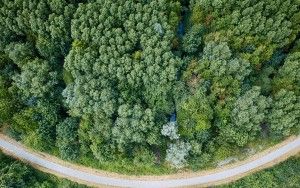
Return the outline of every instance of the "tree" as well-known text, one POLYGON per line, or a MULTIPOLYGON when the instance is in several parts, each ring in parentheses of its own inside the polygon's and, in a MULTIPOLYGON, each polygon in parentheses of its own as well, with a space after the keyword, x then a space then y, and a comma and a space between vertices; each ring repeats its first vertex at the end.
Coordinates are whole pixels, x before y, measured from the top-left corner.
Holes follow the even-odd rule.
MULTIPOLYGON (((190 94, 184 95, 177 103, 177 108, 179 129, 179 133, 186 138, 188 138, 193 147, 191 151, 191 155, 198 156, 204 150, 209 147, 208 144, 211 139, 216 136, 216 131, 218 136, 226 129, 232 121, 231 122, 232 113, 236 100, 245 91, 244 83, 251 72, 250 63, 232 52, 226 42, 219 42, 209 41, 204 47, 202 57, 198 60, 191 60, 191 61, 183 75, 189 90, 190 94)), ((234 142, 230 137, 228 140, 234 142)), ((223 138, 219 138, 220 143, 223 138)))
MULTIPOLYGON (((260 131, 271 130, 274 136, 285 136, 297 131, 299 122, 299 109, 300 81, 299 66, 300 54, 299 50, 300 6, 299 0, 170 0, 16 0, 1 0, 0 8, 0 124, 24 143, 36 149, 46 151, 58 151, 63 159, 82 161, 81 157, 91 157, 107 167, 108 161, 118 165, 121 161, 141 167, 148 159, 150 168, 167 152, 168 163, 181 167, 190 162, 214 160, 230 155, 235 148, 244 146, 259 136, 260 131), (176 114, 176 118, 170 122, 170 114, 176 114)), ((204 164, 193 165, 194 170, 204 164)), ((52 186, 46 183, 35 186, 52 186)))
POLYGON ((154 122, 154 117, 151 109, 142 109, 142 107, 138 105, 131 107, 125 104, 119 107, 118 113, 118 117, 112 130, 112 134, 113 138, 118 145, 119 151, 125 151, 131 147, 136 144, 139 145, 144 144, 155 145, 159 145, 159 128, 154 122))
MULTIPOLYGON (((8 106, 15 107, 18 105, 20 109, 16 109, 12 119, 12 127, 16 132, 20 133, 24 142, 38 149, 47 150, 53 146, 55 142, 55 128, 59 114, 64 110, 56 105, 62 105, 60 94, 63 84, 61 84, 63 57, 68 53, 71 43, 71 20, 77 5, 80 1, 67 1, 45 0, 31 1, 27 0, 23 1, 6 1, 0 2, 0 29, 4 31, 0 43, 6 58, 10 63, 10 74, 5 73, 5 77, 10 78, 8 82, 8 90, 18 103, 13 103, 14 99, 10 104, 1 101, 0 109, 6 110, 9 114, 8 106)), ((0 51, 1 57, 3 52, 0 51)))
POLYGON ((193 53, 197 52, 201 50, 201 46, 203 42, 203 36, 204 30, 205 28, 201 25, 196 25, 191 28, 191 29, 183 38, 183 42, 182 46, 184 51, 188 53, 193 53))
POLYGON ((17 188, 29 187, 36 188, 48 188, 63 187, 86 188, 86 186, 80 185, 77 184, 64 179, 59 179, 51 175, 40 172, 31 168, 30 166, 9 157, 0 152, 0 187, 7 188, 12 188, 10 187, 17 188))
POLYGON ((170 144, 167 150, 166 161, 170 163, 174 168, 181 168, 185 166, 186 164, 186 158, 188 155, 189 150, 190 152, 191 147, 189 143, 181 142, 183 141, 178 141, 178 142, 170 144))
POLYGON ((20 67, 21 67, 33 58, 35 55, 33 48, 33 46, 29 43, 11 43, 6 47, 5 51, 9 58, 16 64, 20 67))
POLYGON ((20 106, 19 101, 16 94, 13 89, 10 89, 12 81, 11 78, 14 72, 14 67, 12 63, 6 54, 0 52, 0 124, 6 123, 11 122, 11 117, 12 117, 14 113, 18 111, 20 106))
POLYGON ((37 149, 45 151, 50 150, 55 144, 56 135, 55 128, 60 119, 59 112, 58 104, 52 101, 47 101, 39 100, 32 106, 23 108, 20 112, 14 114, 11 126, 14 130, 21 134, 23 139, 26 144, 31 146, 37 149))
POLYGON ((8 87, 6 81, 5 83, 4 77, 0 76, 0 124, 10 122, 11 118, 16 110, 18 109, 18 102, 15 98, 14 94, 8 91, 8 87))
POLYGON ((177 123, 175 122, 169 122, 163 126, 161 132, 161 134, 168 137, 172 140, 180 139, 179 138, 180 135, 177 133, 178 131, 177 123))
POLYGON ((0 170, 0 186, 3 187, 10 187, 21 188, 26 186, 26 182, 29 178, 31 174, 28 168, 25 166, 17 162, 12 163, 12 164, 1 169, 0 170))
POLYGON ((66 118, 64 121, 57 125, 57 145, 59 149, 60 153, 60 156, 64 159, 73 160, 77 158, 79 154, 79 149, 78 134, 77 134, 79 122, 76 118, 66 118))
POLYGON ((220 43, 210 42, 206 44, 206 45, 203 51, 203 56, 199 63, 199 67, 198 71, 204 79, 210 80, 211 84, 211 92, 221 100, 231 96, 236 96, 240 95, 241 90, 241 86, 245 78, 249 75, 251 71, 249 61, 246 60, 239 57, 235 57, 232 53, 227 43, 222 42, 220 43))
POLYGON ((203 84, 208 87, 213 96, 214 97, 221 101, 227 100, 233 96, 239 96, 241 91, 241 87, 245 78, 249 75, 251 71, 249 62, 239 57, 235 57, 231 51, 227 43, 223 42, 219 43, 211 41, 204 46, 203 55, 201 59, 197 61, 192 60, 184 74, 184 77, 189 86, 194 82, 203 84))
POLYGON ((299 31, 299 21, 295 18, 299 17, 299 1, 290 1, 280 0, 276 1, 270 0, 265 1, 229 0, 231 1, 221 0, 217 1, 191 1, 191 14, 189 22, 191 26, 187 33, 193 32, 194 28, 199 26, 199 24, 205 26, 206 33, 203 38, 207 41, 212 40, 223 41, 227 41, 231 48, 241 54, 243 58, 249 60, 256 68, 260 68, 261 64, 269 59, 276 50, 292 43, 299 31))
POLYGON ((221 188, 235 188, 246 187, 260 188, 283 187, 296 187, 299 185, 300 181, 298 177, 300 172, 300 161, 299 157, 293 157, 269 169, 264 170, 253 174, 228 185, 221 186, 221 188))
POLYGON ((17 74, 13 79, 14 79, 14 83, 16 86, 20 91, 25 98, 29 98, 31 97, 38 98, 42 98, 47 96, 49 97, 54 96, 57 83, 57 74, 54 70, 53 72, 47 61, 39 59, 35 59, 34 61, 28 62, 23 66, 22 65, 22 70, 21 74, 17 74))
POLYGON ((36 130, 38 128, 38 124, 35 120, 34 117, 35 111, 34 113, 34 108, 25 108, 19 112, 14 114, 11 126, 12 126, 13 129, 18 132, 22 132, 23 134, 27 134, 31 132, 36 130))
POLYGON ((138 146, 138 148, 134 150, 133 155, 134 159, 133 157, 133 163, 137 165, 142 165, 140 164, 149 165, 154 165, 155 163, 155 159, 156 159, 154 154, 147 148, 142 148, 144 147, 140 148, 138 146))
POLYGON ((162 145, 158 142, 161 126, 167 122, 168 115, 174 111, 173 90, 176 81, 177 71, 181 63, 180 59, 173 54, 171 46, 175 33, 176 18, 169 20, 169 15, 179 16, 180 11, 178 1, 160 1, 156 0, 149 2, 121 1, 99 1, 80 4, 75 13, 71 25, 71 33, 73 41, 71 49, 65 60, 64 69, 73 77, 73 82, 69 83, 63 93, 68 108, 71 116, 85 119, 90 118, 91 124, 83 129, 88 131, 84 134, 80 127, 81 136, 85 138, 84 143, 86 152, 89 148, 97 159, 102 160, 104 156, 111 156, 113 152, 130 153, 136 145, 162 145), (129 110, 126 114, 124 109, 129 110))
POLYGON ((279 91, 279 92, 275 94, 269 115, 268 116, 268 122, 270 123, 271 133, 271 134, 279 136, 287 136, 291 134, 293 129, 298 127, 299 129, 300 121, 300 99, 298 95, 297 97, 293 91, 288 91, 284 89, 283 89, 279 91))
POLYGON ((244 146, 250 141, 254 140, 261 129, 260 125, 265 121, 266 117, 267 110, 270 104, 270 99, 260 95, 260 87, 254 86, 253 88, 237 99, 232 110, 230 114, 230 122, 222 121, 218 122, 218 124, 222 138, 227 141, 231 143, 235 143, 239 146, 244 146))
POLYGON ((295 92, 296 96, 300 94, 300 72, 298 71, 300 68, 300 52, 294 52, 289 55, 285 60, 283 66, 279 68, 278 73, 275 77, 273 81, 273 92, 276 93, 280 91, 282 89, 295 92))
POLYGON ((200 88, 196 93, 184 99, 178 104, 178 108, 177 112, 178 116, 179 132, 183 137, 189 138, 193 138, 195 136, 193 135, 201 134, 211 128, 212 121, 213 117, 213 110, 211 106, 210 107, 210 102, 204 91, 200 88))
POLYGON ((27 38, 29 42, 33 42, 38 51, 41 56, 47 59, 56 58, 62 55, 66 55, 69 49, 71 42, 71 19, 77 5, 80 1, 51 1, 47 0, 37 1, 26 0, 22 1, 5 1, 1 4, 1 8, 0 10, 1 14, 0 18, 1 22, 0 28, 5 32, 1 37, 1 46, 4 47, 11 42, 21 39, 27 38))

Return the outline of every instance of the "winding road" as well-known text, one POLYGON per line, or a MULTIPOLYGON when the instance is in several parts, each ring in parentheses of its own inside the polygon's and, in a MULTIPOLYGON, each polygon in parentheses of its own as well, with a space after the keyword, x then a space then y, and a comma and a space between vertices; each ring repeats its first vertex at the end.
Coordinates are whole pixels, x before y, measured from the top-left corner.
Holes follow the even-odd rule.
POLYGON ((176 175, 162 176, 124 176, 88 168, 73 164, 67 163, 50 155, 34 151, 9 138, 4 135, 0 134, 0 148, 7 154, 29 163, 34 167, 40 170, 62 177, 81 183, 97 187, 106 187, 110 186, 119 187, 134 187, 145 188, 149 187, 153 188, 164 187, 175 187, 198 186, 203 186, 214 185, 235 180, 244 176, 254 171, 268 167, 286 159, 289 156, 297 154, 300 150, 300 136, 291 138, 261 153, 257 154, 251 158, 242 162, 224 167, 216 170, 205 171, 198 173, 187 173, 180 176, 176 175))

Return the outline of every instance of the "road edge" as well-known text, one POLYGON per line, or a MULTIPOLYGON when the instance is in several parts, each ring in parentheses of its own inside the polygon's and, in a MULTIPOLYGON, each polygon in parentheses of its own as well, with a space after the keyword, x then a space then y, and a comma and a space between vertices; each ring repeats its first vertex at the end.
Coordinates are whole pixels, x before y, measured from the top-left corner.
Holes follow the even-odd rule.
MULTIPOLYGON (((17 146, 20 147, 28 152, 37 156, 67 167, 97 175, 115 178, 133 180, 149 180, 147 181, 156 180, 181 179, 196 177, 215 173, 237 167, 255 160, 293 141, 299 137, 292 136, 280 143, 248 158, 245 160, 241 161, 219 168, 207 170, 196 172, 185 172, 176 174, 157 176, 132 176, 119 174, 111 172, 104 171, 67 162, 60 159, 51 155, 31 149, 12 139, 5 135, 0 133, 0 138, 17 146)), ((232 182, 253 173, 273 166, 300 152, 300 147, 294 149, 286 154, 279 157, 268 163, 262 165, 254 169, 248 171, 242 174, 237 175, 224 180, 204 184, 188 186, 189 187, 202 187, 213 186, 232 182)), ((14 156, 14 154, 2 148, 1 149, 4 153, 12 157, 20 160, 25 162, 29 164, 35 168, 44 172, 55 175, 59 177, 65 178, 78 183, 88 185, 94 187, 112 187, 114 186, 101 185, 88 182, 70 177, 60 173, 43 167, 35 164, 29 161, 24 160, 21 158, 14 156)))

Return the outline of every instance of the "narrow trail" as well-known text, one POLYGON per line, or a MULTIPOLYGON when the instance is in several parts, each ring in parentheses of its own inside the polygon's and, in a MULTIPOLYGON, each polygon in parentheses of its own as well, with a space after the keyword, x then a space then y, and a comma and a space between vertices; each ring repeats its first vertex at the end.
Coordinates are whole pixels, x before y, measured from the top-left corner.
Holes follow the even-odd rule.
POLYGON ((84 184, 97 187, 107 187, 111 186, 116 187, 156 187, 182 187, 193 186, 202 187, 220 184, 230 182, 245 176, 251 173, 274 165, 300 152, 300 136, 294 136, 271 148, 255 155, 248 159, 234 164, 225 166, 221 168, 199 172, 172 174, 174 175, 152 176, 129 176, 117 174, 85 167, 69 163, 47 154, 34 151, 13 140, 2 134, 0 134, 0 147, 3 152, 15 158, 19 159, 28 163, 35 168, 51 174, 84 184))

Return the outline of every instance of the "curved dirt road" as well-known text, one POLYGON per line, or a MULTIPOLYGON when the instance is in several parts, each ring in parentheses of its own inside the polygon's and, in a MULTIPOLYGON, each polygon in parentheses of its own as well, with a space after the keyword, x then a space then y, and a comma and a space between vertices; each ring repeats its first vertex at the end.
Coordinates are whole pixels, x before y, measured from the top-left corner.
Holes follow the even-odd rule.
POLYGON ((38 152, 31 151, 20 144, 0 134, 0 148, 6 153, 14 157, 25 161, 29 163, 33 166, 41 170, 75 181, 89 185, 108 187, 106 186, 129 187, 152 187, 150 188, 166 187, 199 186, 203 186, 219 184, 221 182, 227 182, 236 179, 256 170, 264 168, 283 160, 289 156, 296 154, 300 151, 300 136, 286 141, 274 147, 275 149, 259 154, 253 159, 247 160, 243 163, 222 168, 211 172, 203 173, 198 176, 192 175, 187 175, 179 178, 175 178, 171 175, 164 178, 142 177, 131 178, 124 176, 114 176, 113 173, 104 174, 99 173, 94 169, 86 168, 82 170, 80 166, 64 164, 64 162, 57 159, 49 160, 49 155, 38 152))

